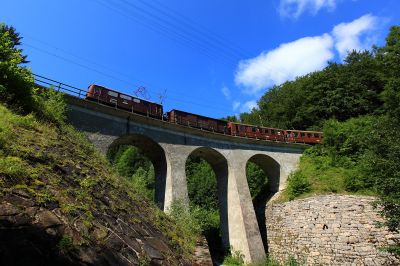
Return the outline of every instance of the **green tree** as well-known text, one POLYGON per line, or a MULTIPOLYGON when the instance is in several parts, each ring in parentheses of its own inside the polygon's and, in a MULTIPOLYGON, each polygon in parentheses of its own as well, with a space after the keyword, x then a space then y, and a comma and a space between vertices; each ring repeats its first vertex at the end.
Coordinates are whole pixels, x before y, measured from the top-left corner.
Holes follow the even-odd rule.
POLYGON ((343 64, 329 63, 325 69, 311 73, 271 88, 262 96, 258 103, 259 109, 255 109, 248 113, 244 113, 240 115, 242 122, 286 129, 321 129, 325 121, 333 118, 339 121, 344 121, 350 118, 368 114, 379 114, 382 110, 382 101, 380 97, 385 85, 379 64, 376 59, 376 53, 367 51, 359 52, 354 51, 349 53, 343 64))
POLYGON ((189 198, 192 204, 203 208, 207 210, 211 209, 216 210, 218 209, 217 179, 217 178, 212 168, 204 159, 196 157, 196 158, 189 157, 186 166, 186 171, 188 191, 189 198))
POLYGON ((7 26, 4 24, 0 24, 0 101, 18 111, 28 113, 34 110, 34 101, 32 97, 32 89, 34 85, 33 78, 30 71, 22 65, 27 62, 26 60, 26 56, 22 55, 22 50, 17 47, 20 45, 21 38, 14 28, 7 26))
POLYGON ((400 129, 400 104, 399 106, 400 93, 400 26, 393 26, 389 34, 386 39, 386 45, 378 49, 378 59, 383 73, 386 80, 385 89, 382 94, 382 98, 384 102, 384 108, 387 114, 376 124, 376 133, 371 141, 371 154, 368 158, 368 164, 370 167, 368 174, 372 174, 376 179, 381 201, 383 215, 387 218, 387 224, 389 228, 396 231, 400 231, 400 140, 398 136, 400 129))
POLYGON ((268 189, 266 188, 268 179, 266 175, 260 166, 250 161, 247 164, 246 168, 246 172, 247 180, 251 196, 253 200, 261 193, 268 193, 264 190, 268 189))
POLYGON ((154 168, 151 162, 148 158, 141 154, 140 150, 133 146, 124 145, 114 148, 108 155, 110 160, 114 166, 118 173, 120 175, 128 179, 134 186, 137 190, 139 192, 151 200, 154 200, 155 190, 155 175, 154 168))

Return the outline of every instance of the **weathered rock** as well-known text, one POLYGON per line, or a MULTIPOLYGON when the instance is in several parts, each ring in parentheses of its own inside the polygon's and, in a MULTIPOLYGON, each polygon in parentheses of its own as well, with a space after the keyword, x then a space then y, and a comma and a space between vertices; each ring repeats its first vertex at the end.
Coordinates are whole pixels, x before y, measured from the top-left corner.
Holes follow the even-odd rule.
POLYGON ((53 213, 52 212, 47 210, 43 210, 37 214, 37 224, 42 227, 46 228, 48 227, 52 227, 62 225, 62 223, 58 217, 53 213))
MULTIPOLYGON (((25 204, 30 200, 22 201, 18 200, 17 204, 2 199, 0 213, 0 265, 108 265, 189 265, 189 263, 179 258, 175 258, 173 249, 166 238, 155 228, 150 225, 130 223, 128 213, 116 218, 111 215, 97 213, 96 219, 91 227, 87 227, 82 221, 69 218, 58 209, 50 211, 42 206, 30 206, 33 204, 25 204)), ((14 199, 14 197, 7 197, 7 199, 14 199)))

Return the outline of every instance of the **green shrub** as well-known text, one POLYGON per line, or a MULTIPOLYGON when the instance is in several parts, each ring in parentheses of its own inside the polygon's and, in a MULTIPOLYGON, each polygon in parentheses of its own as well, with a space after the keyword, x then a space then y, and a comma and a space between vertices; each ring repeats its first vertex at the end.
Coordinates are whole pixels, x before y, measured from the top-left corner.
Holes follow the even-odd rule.
POLYGON ((295 172, 289 176, 287 190, 289 199, 291 200, 301 195, 310 191, 311 189, 311 185, 308 180, 302 173, 301 171, 297 171, 295 172))
POLYGON ((324 123, 324 147, 330 152, 331 156, 347 156, 355 160, 367 150, 371 142, 371 136, 376 133, 374 125, 377 123, 376 117, 370 116, 363 116, 365 117, 352 118, 344 122, 339 122, 335 120, 329 120, 324 123))
POLYGON ((24 177, 28 174, 27 167, 26 163, 20 158, 18 157, 8 156, 6 157, 0 157, 0 174, 3 174, 14 177, 24 177))
POLYGON ((188 253, 193 254, 197 241, 201 233, 201 226, 195 218, 191 215, 189 211, 184 204, 180 201, 176 201, 171 204, 171 206, 169 210, 169 214, 171 218, 180 232, 180 236, 172 236, 172 241, 178 244, 183 249, 184 253, 188 253))
POLYGON ((60 125, 65 123, 66 117, 66 112, 67 106, 64 99, 64 94, 56 91, 52 89, 34 89, 34 97, 36 104, 36 110, 37 116, 46 121, 58 124, 60 125))
POLYGON ((68 236, 64 235, 60 240, 57 246, 59 248, 60 252, 64 252, 63 253, 70 251, 74 248, 72 238, 68 236))
POLYGON ((190 210, 191 215, 197 222, 200 226, 202 232, 207 234, 207 232, 212 231, 215 229, 219 230, 220 222, 220 220, 219 211, 214 209, 206 209, 202 207, 195 205, 191 205, 190 210))
POLYGON ((233 251, 233 255, 232 253, 224 258, 223 265, 230 266, 239 266, 244 265, 244 255, 239 251, 233 251))
POLYGON ((134 173, 130 179, 131 184, 132 184, 136 191, 143 195, 148 199, 152 201, 155 199, 155 183, 154 170, 146 170, 141 167, 139 167, 134 173))
POLYGON ((391 245, 389 246, 381 249, 384 251, 386 251, 393 254, 398 257, 400 257, 400 245, 391 245))

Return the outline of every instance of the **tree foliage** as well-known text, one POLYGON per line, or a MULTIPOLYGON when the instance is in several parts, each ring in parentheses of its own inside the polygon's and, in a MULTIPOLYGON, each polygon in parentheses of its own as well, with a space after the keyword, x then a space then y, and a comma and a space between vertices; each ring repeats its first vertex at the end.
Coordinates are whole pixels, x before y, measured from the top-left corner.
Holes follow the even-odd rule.
POLYGON ((217 178, 211 166, 204 159, 196 157, 196 158, 189 157, 186 166, 186 170, 188 193, 191 204, 201 207, 208 210, 218 210, 218 201, 217 182, 217 178))
POLYGON ((343 64, 331 63, 323 70, 300 77, 293 81, 286 82, 281 85, 272 87, 261 98, 258 103, 259 108, 254 110, 250 113, 246 113, 239 115, 243 123, 261 124, 267 126, 290 129, 300 129, 305 130, 322 129, 325 120, 333 119, 344 121, 350 118, 370 114, 377 114, 381 112, 382 102, 380 95, 384 89, 385 84, 376 55, 377 51, 372 52, 366 51, 360 52, 354 51, 349 53, 343 64))
POLYGON ((251 196, 253 200, 262 193, 267 193, 267 188, 268 178, 266 174, 259 165, 250 161, 247 163, 246 170, 246 175, 249 188, 251 196))
POLYGON ((26 113, 33 111, 34 107, 34 101, 32 97, 33 82, 33 78, 30 71, 22 65, 27 62, 26 60, 26 56, 22 55, 22 50, 18 47, 21 43, 21 38, 14 28, 0 23, 0 101, 15 110, 26 113))
POLYGON ((400 27, 396 26, 391 28, 384 47, 374 47, 372 51, 350 52, 342 64, 332 62, 324 69, 272 88, 258 101, 259 108, 242 117, 255 122, 259 116, 265 125, 285 128, 308 129, 324 129, 324 143, 320 146, 313 147, 304 153, 298 170, 290 177, 287 192, 289 198, 293 198, 309 193, 342 192, 372 193, 379 196, 382 213, 386 218, 389 229, 398 231, 400 226, 400 140, 398 136, 400 131, 400 27))
POLYGON ((115 168, 118 174, 128 179, 138 191, 151 200, 154 200, 155 194, 155 174, 153 165, 151 161, 141 153, 139 149, 133 146, 126 145, 122 145, 117 147, 110 151, 108 156, 115 168))

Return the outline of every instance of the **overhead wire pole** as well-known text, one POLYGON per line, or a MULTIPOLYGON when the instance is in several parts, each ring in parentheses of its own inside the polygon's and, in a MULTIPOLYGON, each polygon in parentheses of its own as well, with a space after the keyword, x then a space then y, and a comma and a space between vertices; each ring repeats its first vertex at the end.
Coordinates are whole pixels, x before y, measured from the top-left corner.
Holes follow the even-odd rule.
MULTIPOLYGON (((75 64, 86 69, 93 71, 101 75, 107 76, 107 77, 121 81, 125 82, 129 82, 120 79, 113 76, 84 65, 65 58, 54 54, 43 50, 32 46, 27 46, 32 48, 58 58, 65 61, 70 63, 75 64)), ((182 103, 199 106, 199 107, 203 107, 209 109, 223 111, 228 111, 228 109, 224 109, 216 107, 211 105, 207 105, 185 100, 174 98, 167 98, 172 101, 182 103)), ((148 93, 154 94, 156 94, 152 92, 148 93)))
MULTIPOLYGON (((170 15, 165 11, 153 5, 140 0, 138 1, 155 10, 164 15, 164 17, 152 14, 151 12, 145 9, 125 0, 115 0, 119 3, 106 1, 106 3, 99 0, 94 0, 109 9, 113 10, 121 15, 163 34, 169 33, 166 36, 172 39, 183 45, 183 43, 193 48, 200 49, 201 52, 213 61, 217 58, 231 65, 233 61, 237 62, 238 59, 234 59, 231 57, 227 57, 226 53, 222 53, 217 50, 220 49, 224 52, 227 49, 222 49, 221 44, 230 49, 229 54, 236 57, 237 56, 241 56, 236 52, 220 38, 211 36, 196 26, 190 23, 186 17, 183 18, 170 15), (138 14, 138 9, 141 13, 138 18, 128 14, 126 6, 134 7, 135 14, 138 14), (142 17, 145 21, 138 19, 142 17), (121 5, 121 3, 125 3, 125 5, 121 5), (192 32, 198 33, 194 35, 192 32), (222 54, 223 58, 219 57, 222 54), (215 44, 217 41, 219 45, 215 44), (214 40, 214 42, 209 40, 214 40)), ((48 52, 36 47, 30 46, 32 48, 59 58, 70 63, 72 63, 95 72, 99 74, 104 75, 128 84, 133 84, 130 82, 103 72, 58 55, 48 52)), ((112 70, 114 72, 127 77, 128 75, 112 70)), ((191 104, 200 105, 195 103, 191 102, 191 104)), ((89 62, 93 64, 97 63, 89 62)), ((106 68, 104 66, 99 67, 106 68)), ((79 57, 72 55, 77 58, 79 57)), ((181 95, 185 94, 179 93, 181 95)))
MULTIPOLYGON (((36 50, 58 58, 65 61, 85 68, 93 71, 99 74, 104 75, 116 80, 126 83, 126 84, 134 87, 138 87, 139 83, 149 85, 155 88, 159 86, 155 86, 149 82, 134 78, 137 82, 137 84, 134 84, 129 81, 122 79, 116 77, 109 74, 87 66, 61 56, 42 49, 25 42, 24 41, 24 45, 36 50)), ((88 63, 107 70, 124 77, 131 79, 132 75, 126 74, 99 63, 86 58, 81 57, 74 54, 65 50, 38 39, 31 36, 27 36, 27 38, 31 39, 46 45, 47 46, 62 52, 75 58, 82 61, 86 61, 88 63)), ((174 90, 168 89, 174 94, 181 96, 187 96, 192 97, 192 95, 187 94, 174 90)), ((205 98, 196 98, 198 99, 209 100, 205 98)), ((153 93, 150 90, 149 93, 153 93)))
MULTIPOLYGON (((110 78, 124 83, 130 86, 137 87, 141 85, 131 83, 131 82, 114 76, 91 67, 82 64, 61 56, 36 47, 25 43, 26 46, 41 52, 57 58, 69 63, 74 64, 81 67, 94 72, 96 73, 110 78)), ((228 111, 228 109, 216 108, 215 106, 202 104, 191 101, 187 101, 183 99, 173 98, 168 97, 168 99, 172 100, 172 101, 181 103, 185 103, 198 106, 205 107, 210 109, 224 111, 228 111)), ((149 90, 147 92, 153 95, 158 96, 158 94, 149 90)), ((187 94, 185 94, 178 92, 174 94, 181 96, 187 94)), ((206 100, 210 100, 205 98, 204 98, 206 100)))

